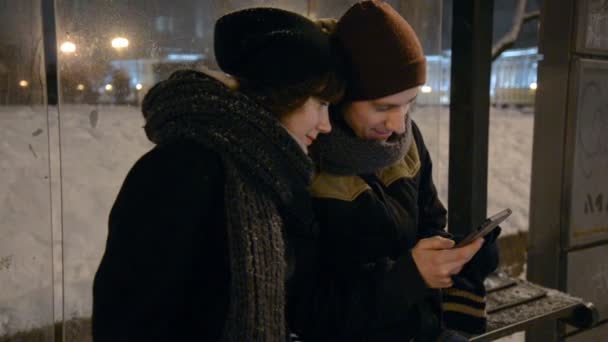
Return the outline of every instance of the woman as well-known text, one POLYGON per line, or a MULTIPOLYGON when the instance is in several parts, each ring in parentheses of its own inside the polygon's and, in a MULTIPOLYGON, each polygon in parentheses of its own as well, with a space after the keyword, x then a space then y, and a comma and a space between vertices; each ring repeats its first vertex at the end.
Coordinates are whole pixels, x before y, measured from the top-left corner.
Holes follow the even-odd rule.
POLYGON ((308 236, 314 228, 307 190, 313 166, 306 153, 307 146, 320 134, 330 132, 327 105, 341 97, 341 85, 334 76, 332 50, 327 36, 305 17, 279 9, 257 8, 234 12, 219 19, 215 27, 215 53, 220 68, 234 77, 240 85, 239 91, 234 91, 218 80, 197 71, 180 71, 151 89, 142 103, 146 134, 157 146, 141 158, 128 174, 110 214, 108 242, 94 283, 93 332, 95 341, 285 341, 288 334, 286 319, 286 281, 293 278, 295 253, 285 241, 308 236))

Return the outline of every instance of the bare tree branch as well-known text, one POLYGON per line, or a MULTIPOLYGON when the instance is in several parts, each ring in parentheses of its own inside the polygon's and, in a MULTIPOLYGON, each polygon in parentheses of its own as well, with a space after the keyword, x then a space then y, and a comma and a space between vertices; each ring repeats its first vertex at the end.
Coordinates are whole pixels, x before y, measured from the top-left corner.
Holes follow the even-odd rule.
POLYGON ((537 11, 533 11, 525 14, 524 18, 523 19, 523 23, 525 23, 532 20, 541 18, 540 17, 540 12, 538 9, 537 11))
POLYGON ((525 12, 526 8, 527 0, 518 0, 516 11, 514 18, 512 27, 510 31, 504 36, 493 46, 492 51, 492 61, 496 60, 503 52, 513 46, 517 39, 524 23, 532 20, 540 18, 540 11, 535 11, 528 13, 525 12))

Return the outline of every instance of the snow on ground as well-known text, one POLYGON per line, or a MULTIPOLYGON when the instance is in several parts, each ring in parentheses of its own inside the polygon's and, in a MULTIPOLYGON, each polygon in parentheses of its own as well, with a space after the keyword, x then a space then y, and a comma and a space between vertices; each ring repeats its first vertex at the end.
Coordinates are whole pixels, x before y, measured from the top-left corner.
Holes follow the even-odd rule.
POLYGON ((52 295, 50 288, 52 273, 50 233, 50 219, 48 169, 48 158, 46 136, 38 129, 43 128, 46 132, 46 113, 43 108, 15 107, 0 107, 0 137, 0 246, 0 290, 0 336, 14 329, 27 328, 49 322, 52 314, 52 295))
MULTIPOLYGON (((512 209, 513 213, 501 226, 503 230, 502 235, 515 234, 519 231, 528 231, 528 220, 531 168, 533 125, 533 114, 514 110, 492 109, 490 115, 488 174, 488 214, 493 214, 507 207, 512 209)), ((441 200, 447 206, 449 156, 449 110, 445 107, 422 107, 415 110, 413 117, 423 134, 434 164, 434 178, 441 200)))
MULTIPOLYGON (((56 309, 53 308, 53 254, 56 261, 55 270, 61 269, 59 254, 51 250, 51 224, 48 133, 46 109, 42 107, 9 106, 0 108, 0 244, 0 336, 51 323, 62 302, 55 297, 56 309)), ((143 120, 138 108, 131 107, 63 105, 61 109, 61 134, 63 201, 63 243, 65 279, 64 294, 66 319, 74 317, 88 317, 91 312, 91 292, 92 280, 105 246, 108 214, 117 192, 126 174, 135 161, 153 146, 147 140, 142 128, 143 120)), ((504 225, 504 235, 527 229, 533 119, 533 115, 507 110, 493 110, 491 115, 489 171, 489 193, 488 212, 495 212, 507 206, 515 212, 504 225)), ((447 172, 449 133, 449 119, 447 108, 431 107, 419 107, 413 115, 422 131, 434 161, 436 183, 442 199, 447 203, 447 172)), ((57 131, 57 121, 50 120, 50 132, 57 131)), ((52 203, 57 211, 59 203, 52 203)))
MULTIPOLYGON (((45 108, 15 107, 0 107, 0 190, 0 261, 0 286, 0 336, 53 322, 51 227, 49 175, 48 131, 45 108)), ((147 141, 142 128, 143 119, 138 109, 125 107, 62 106, 61 113, 63 196, 63 216, 65 287, 65 312, 68 317, 91 315, 91 284, 105 245, 107 218, 118 189, 132 164, 153 145, 147 141)), ((57 121, 51 121, 51 132, 57 129, 57 121)), ((57 263, 55 269, 62 269, 57 263)), ((60 203, 54 203, 57 209, 60 203)))

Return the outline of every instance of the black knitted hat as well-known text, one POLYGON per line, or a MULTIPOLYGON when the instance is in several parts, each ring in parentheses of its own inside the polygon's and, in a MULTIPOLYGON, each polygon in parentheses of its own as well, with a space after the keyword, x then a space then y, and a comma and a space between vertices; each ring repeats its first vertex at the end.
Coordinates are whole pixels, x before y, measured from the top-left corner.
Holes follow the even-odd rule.
POLYGON ((328 35, 321 30, 314 22, 303 16, 292 12, 274 8, 250 8, 228 14, 218 19, 215 25, 215 36, 214 46, 216 58, 219 66, 224 72, 243 79, 269 85, 280 85, 300 82, 311 78, 325 75, 332 67, 332 53, 328 35))

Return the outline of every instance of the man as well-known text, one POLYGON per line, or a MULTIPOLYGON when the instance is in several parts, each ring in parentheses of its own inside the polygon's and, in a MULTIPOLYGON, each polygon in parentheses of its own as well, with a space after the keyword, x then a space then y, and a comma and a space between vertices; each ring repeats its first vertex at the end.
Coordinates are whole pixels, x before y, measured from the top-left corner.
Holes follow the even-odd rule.
POLYGON ((321 279, 312 306, 313 318, 300 326, 304 340, 323 341, 410 341, 460 340, 460 336, 447 330, 446 326, 470 332, 481 332, 485 327, 483 278, 497 266, 497 252, 494 240, 498 234, 498 230, 485 240, 479 239, 461 248, 453 248, 454 242, 445 230, 447 212, 438 197, 432 178, 432 163, 421 133, 408 112, 426 78, 426 62, 419 40, 410 25, 388 4, 378 1, 363 1, 350 8, 338 22, 333 37, 346 59, 347 91, 343 102, 331 108, 332 133, 319 138, 313 149, 318 172, 311 187, 314 209, 320 224, 321 250, 321 279), (441 289, 445 289, 444 316, 442 320, 441 289))

